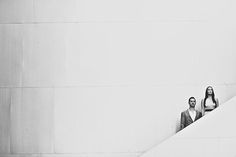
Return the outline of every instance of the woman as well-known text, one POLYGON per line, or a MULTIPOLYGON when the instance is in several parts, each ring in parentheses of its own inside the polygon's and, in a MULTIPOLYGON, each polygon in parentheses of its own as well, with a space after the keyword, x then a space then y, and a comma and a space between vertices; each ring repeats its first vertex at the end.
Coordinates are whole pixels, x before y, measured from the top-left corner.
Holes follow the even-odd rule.
POLYGON ((210 86, 209 85, 206 89, 205 94, 205 98, 201 100, 201 103, 202 115, 205 115, 219 106, 219 102, 217 98, 215 98, 215 96, 213 88, 210 86))

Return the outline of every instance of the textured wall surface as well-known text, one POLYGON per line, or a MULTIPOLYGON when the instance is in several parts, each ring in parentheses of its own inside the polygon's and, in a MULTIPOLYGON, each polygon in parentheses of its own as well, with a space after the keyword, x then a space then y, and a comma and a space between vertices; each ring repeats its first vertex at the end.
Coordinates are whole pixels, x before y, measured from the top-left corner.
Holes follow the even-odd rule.
POLYGON ((235 18, 236 2, 229 0, 200 0, 196 1, 182 0, 178 1, 172 0, 163 1, 149 0, 99 0, 0 0, 0 134, 0 154, 11 157, 26 156, 81 156, 102 157, 106 156, 117 157, 135 157, 144 151, 166 139, 177 131, 181 111, 188 107, 187 101, 190 96, 195 96, 197 100, 197 108, 199 108, 200 99, 204 96, 206 85, 213 85, 216 95, 222 103, 236 95, 236 74, 235 70, 236 62, 236 23, 235 18))

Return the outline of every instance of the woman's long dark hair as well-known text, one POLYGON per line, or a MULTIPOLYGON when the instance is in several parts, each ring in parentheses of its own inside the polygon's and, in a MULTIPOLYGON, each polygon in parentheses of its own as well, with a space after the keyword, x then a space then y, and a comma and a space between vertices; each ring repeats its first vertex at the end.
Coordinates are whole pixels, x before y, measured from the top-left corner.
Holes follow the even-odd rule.
POLYGON ((215 105, 216 105, 216 103, 214 91, 212 87, 210 86, 209 85, 206 89, 205 94, 204 103, 204 107, 207 107, 205 106, 206 100, 208 97, 208 91, 207 93, 208 88, 212 88, 212 100, 215 105))

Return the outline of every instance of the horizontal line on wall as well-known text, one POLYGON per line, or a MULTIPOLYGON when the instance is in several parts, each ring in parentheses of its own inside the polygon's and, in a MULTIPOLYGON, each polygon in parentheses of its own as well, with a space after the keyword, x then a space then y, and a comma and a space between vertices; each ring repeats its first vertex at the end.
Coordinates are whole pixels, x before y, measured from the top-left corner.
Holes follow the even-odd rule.
POLYGON ((0 22, 0 24, 32 24, 75 24, 92 23, 164 23, 181 22, 204 22, 204 23, 209 21, 209 20, 191 19, 168 19, 164 20, 164 19, 162 20, 107 20, 89 21, 44 21, 26 22, 0 22))
POLYGON ((98 155, 118 155, 116 154, 121 155, 137 155, 137 156, 142 154, 145 152, 141 151, 143 152, 89 152, 73 153, 8 153, 10 154, 6 153, 0 153, 0 156, 9 155, 38 155, 36 154, 45 155, 84 155, 88 156, 93 155, 91 156, 98 155))
POLYGON ((163 87, 168 86, 172 87, 177 86, 210 86, 208 85, 215 86, 235 86, 236 84, 236 83, 224 83, 208 84, 209 83, 201 84, 187 84, 181 83, 171 84, 152 84, 139 83, 135 84, 84 84, 74 85, 56 86, 0 86, 0 88, 68 88, 91 87, 163 87))

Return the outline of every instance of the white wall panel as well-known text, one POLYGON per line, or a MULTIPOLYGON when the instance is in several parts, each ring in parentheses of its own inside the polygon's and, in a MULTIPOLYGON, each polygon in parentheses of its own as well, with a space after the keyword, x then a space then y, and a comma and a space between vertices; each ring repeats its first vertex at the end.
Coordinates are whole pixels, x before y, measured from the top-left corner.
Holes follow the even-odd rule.
POLYGON ((8 43, 3 37, 3 59, 2 65, 10 70, 2 70, 3 75, 1 76, 3 85, 20 85, 23 70, 23 86, 58 86, 88 84, 109 84, 113 83, 118 84, 122 83, 127 84, 140 83, 167 84, 201 84, 209 82, 218 84, 227 83, 234 83, 235 77, 234 71, 235 63, 234 51, 235 51, 234 39, 232 35, 235 31, 232 26, 220 25, 215 26, 214 23, 193 23, 178 22, 176 23, 152 23, 106 24, 102 23, 94 24, 41 24, 19 25, 6 27, 2 26, 2 33, 8 36, 12 36, 8 43), (14 59, 17 61, 11 62, 8 61, 14 59))
POLYGON ((85 22, 97 21, 96 22, 107 21, 111 22, 116 20, 126 22, 131 21, 154 20, 162 20, 166 21, 171 20, 198 20, 223 20, 223 21, 232 19, 236 4, 236 3, 232 1, 210 0, 205 1, 203 0, 195 1, 179 0, 181 1, 169 0, 165 1, 145 0, 147 1, 139 0, 122 0, 118 1, 114 0, 102 0, 98 1, 94 0, 62 0, 58 1, 54 0, 39 0, 41 1, 34 0, 34 8, 35 16, 34 20, 38 22, 76 22, 80 21, 85 22))
POLYGON ((154 20, 162 20, 166 21, 173 20, 201 20, 216 20, 228 21, 234 18, 236 2, 232 1, 210 0, 191 1, 183 0, 178 1, 171 0, 163 1, 145 0, 147 1, 139 0, 122 0, 118 1, 114 0, 103 0, 99 1, 93 0, 62 0, 58 1, 54 0, 20 0, 22 1, 14 0, 2 0, 0 3, 0 23, 21 23, 44 22, 77 22, 81 21, 85 22, 92 21, 131 21, 154 20))
POLYGON ((231 157, 235 156, 235 152, 231 150, 235 150, 236 141, 236 137, 232 137, 230 138, 223 138, 219 140, 219 156, 233 156, 231 157))
POLYGON ((18 23, 31 22, 33 21, 34 13, 34 6, 33 4, 34 0, 1 0, 0 3, 0 23, 18 23))
POLYGON ((69 84, 88 83, 123 83, 127 84, 131 83, 146 83, 146 82, 158 84, 183 84, 187 83, 194 84, 198 84, 210 82, 215 83, 234 83, 235 78, 234 69, 235 65, 234 58, 234 51, 235 47, 233 43, 234 39, 233 36, 222 30, 230 28, 230 32, 235 33, 234 28, 223 25, 216 25, 213 23, 208 23, 202 22, 198 23, 184 22, 176 22, 171 23, 115 23, 109 24, 103 23, 93 24, 87 23, 76 25, 70 25, 69 33, 69 43, 73 43, 73 40, 79 41, 74 43, 79 45, 79 54, 74 53, 72 58, 68 52, 67 71, 67 79, 69 84), (229 61, 229 65, 224 63, 229 61), (226 78, 223 76, 231 76, 226 78))
POLYGON ((22 60, 23 56, 23 49, 22 30, 21 28, 18 24, 17 26, 11 25, 0 25, 0 55, 1 53, 0 62, 0 86, 3 87, 21 86, 22 70, 23 64, 22 60))
POLYGON ((79 20, 79 15, 78 0, 59 0, 61 1, 55 0, 48 0, 50 1, 44 0, 34 0, 35 12, 35 16, 34 21, 39 22, 75 22, 79 20))
POLYGON ((0 153, 9 153, 10 151, 10 104, 11 100, 10 89, 6 88, 0 88, 0 153))
POLYGON ((131 21, 139 19, 142 19, 143 7, 142 9, 144 1, 140 0, 135 1, 133 0, 127 0, 129 1, 122 0, 118 1, 112 0, 111 1, 107 0, 103 0, 99 2, 97 1, 92 0, 84 1, 86 0, 83 0, 79 1, 78 9, 80 14, 79 15, 79 19, 82 21, 117 21, 115 20, 127 21, 131 20, 131 21))
MULTIPOLYGON (((24 86, 52 86, 56 84, 69 85, 84 83, 121 83, 144 82, 147 80, 158 84, 171 82, 174 83, 195 83, 210 82, 214 77, 214 82, 219 83, 225 82, 232 83, 235 77, 232 72, 235 65, 234 58, 234 47, 233 43, 234 39, 227 33, 214 31, 205 28, 205 23, 200 24, 184 23, 178 24, 178 28, 165 23, 157 24, 142 24, 142 26, 137 26, 137 24, 126 24, 114 25, 98 24, 94 25, 88 24, 69 25, 66 27, 59 25, 50 26, 46 25, 35 26, 33 25, 29 27, 29 31, 25 31, 24 44, 24 86), (225 80, 224 75, 232 75, 225 80), (49 38, 44 38, 46 34, 50 34, 49 38), (139 31, 143 32, 145 30, 149 31, 140 34, 139 31), (227 60, 230 64, 223 64, 227 60), (188 70, 188 75, 183 74, 188 70), (196 29, 196 33, 191 32, 196 29), (182 34, 187 31, 190 33, 182 34), (183 57, 187 58, 182 61, 183 57), (210 40, 214 37, 214 41, 210 40)), ((220 29, 224 29, 222 25, 220 29)), ((233 29, 225 27, 225 29, 233 29)))
POLYGON ((12 101, 11 124, 11 151, 14 153, 53 153, 53 89, 35 88, 19 88, 12 90, 12 101))
POLYGON ((32 24, 28 25, 24 25, 25 32, 24 33, 24 65, 23 82, 23 86, 38 87, 50 87, 54 86, 63 80, 65 73, 64 69, 65 49, 66 49, 65 44, 65 38, 64 25, 60 25, 54 24, 50 25, 46 24, 32 24))
POLYGON ((178 1, 172 0, 162 1, 148 0, 143 3, 142 12, 143 12, 143 16, 146 17, 151 20, 157 19, 166 20, 185 20, 189 21, 194 20, 223 20, 222 17, 225 17, 233 15, 230 13, 234 12, 235 3, 232 1, 225 1, 217 0, 215 1, 211 0, 203 1, 205 0, 194 1, 182 0, 178 1))
POLYGON ((168 105, 163 105, 160 110, 152 110, 167 98, 166 93, 162 94, 168 90, 164 87, 159 87, 155 88, 151 87, 97 87, 82 87, 80 88, 68 88, 55 89, 55 135, 56 151, 57 153, 80 152, 95 152, 99 151, 106 152, 141 151, 149 147, 149 142, 153 143, 162 140, 171 134, 175 128, 172 126, 173 116, 164 114, 166 110, 175 110, 175 104, 170 100, 168 105), (166 123, 158 121, 161 117, 165 117, 166 123), (163 96, 163 99, 157 96, 163 96))

